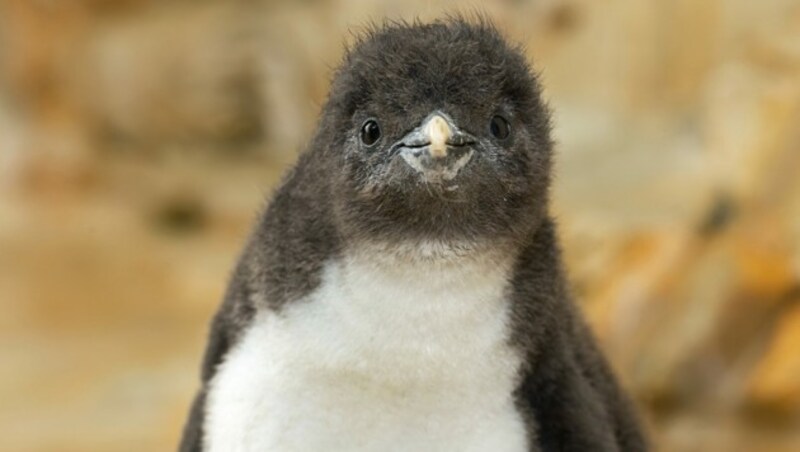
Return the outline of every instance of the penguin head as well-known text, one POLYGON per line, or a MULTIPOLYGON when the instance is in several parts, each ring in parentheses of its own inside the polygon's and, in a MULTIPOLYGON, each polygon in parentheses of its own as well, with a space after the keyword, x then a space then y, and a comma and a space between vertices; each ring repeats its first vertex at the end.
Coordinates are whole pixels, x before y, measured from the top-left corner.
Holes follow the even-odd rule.
POLYGON ((537 225, 547 210, 551 148, 549 114, 540 96, 538 84, 519 48, 510 46, 490 23, 457 18, 426 24, 392 23, 371 29, 350 49, 334 79, 328 101, 323 110, 321 128, 317 136, 335 168, 331 188, 337 221, 344 233, 370 239, 468 242, 519 236, 537 225))

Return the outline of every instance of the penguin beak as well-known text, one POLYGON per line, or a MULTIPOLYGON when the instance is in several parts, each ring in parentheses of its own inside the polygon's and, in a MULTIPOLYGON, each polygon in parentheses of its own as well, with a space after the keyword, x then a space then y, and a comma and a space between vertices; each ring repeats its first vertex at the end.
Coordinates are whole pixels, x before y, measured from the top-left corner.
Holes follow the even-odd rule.
POLYGON ((430 143, 428 149, 430 156, 435 159, 444 158, 447 156, 447 142, 453 135, 453 130, 446 120, 440 114, 434 114, 423 126, 423 134, 429 139, 430 143))
POLYGON ((406 135, 393 146, 407 164, 430 181, 452 180, 471 158, 474 152, 472 145, 476 143, 475 138, 458 128, 448 116, 438 110, 426 117, 419 126, 406 135))

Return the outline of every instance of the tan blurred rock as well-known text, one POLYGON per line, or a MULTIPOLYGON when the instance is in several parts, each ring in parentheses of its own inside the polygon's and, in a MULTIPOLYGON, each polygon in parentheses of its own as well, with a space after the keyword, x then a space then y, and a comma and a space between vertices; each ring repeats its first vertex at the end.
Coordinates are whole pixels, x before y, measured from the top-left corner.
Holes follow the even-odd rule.
POLYGON ((83 123, 88 117, 63 76, 73 62, 77 42, 81 42, 87 30, 89 11, 83 2, 68 5, 56 2, 34 2, 11 0, 0 5, 0 41, 3 45, 0 81, 4 86, 3 97, 8 106, 6 111, 12 111, 16 114, 14 130, 6 143, 17 156, 15 165, 17 180, 27 184, 37 174, 45 172, 51 175, 48 179, 63 181, 83 179, 90 164, 90 141, 83 123))
POLYGON ((753 373, 749 384, 747 396, 751 405, 755 405, 762 410, 785 415, 797 414, 800 408, 800 346, 800 297, 793 299, 795 306, 789 310, 779 320, 774 333, 769 341, 766 354, 759 362, 753 373))
POLYGON ((262 100, 257 88, 257 75, 251 60, 255 51, 254 32, 248 25, 247 12, 230 4, 209 3, 189 9, 172 6, 148 9, 139 14, 106 21, 97 25, 83 50, 81 84, 74 88, 82 92, 98 132, 120 141, 160 148, 166 145, 217 146, 232 143, 245 144, 260 141, 262 100))

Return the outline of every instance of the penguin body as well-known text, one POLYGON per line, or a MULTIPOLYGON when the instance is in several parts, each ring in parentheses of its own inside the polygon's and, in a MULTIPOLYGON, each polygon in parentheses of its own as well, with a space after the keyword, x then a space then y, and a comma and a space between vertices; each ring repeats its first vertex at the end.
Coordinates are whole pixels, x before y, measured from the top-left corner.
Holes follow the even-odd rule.
POLYGON ((240 259, 223 302, 212 323, 199 392, 184 431, 181 451, 643 451, 647 447, 634 413, 567 292, 553 223, 547 214, 551 152, 549 116, 540 97, 538 85, 520 52, 507 45, 491 25, 456 18, 429 24, 390 24, 370 31, 349 51, 335 78, 315 136, 262 215, 240 259))

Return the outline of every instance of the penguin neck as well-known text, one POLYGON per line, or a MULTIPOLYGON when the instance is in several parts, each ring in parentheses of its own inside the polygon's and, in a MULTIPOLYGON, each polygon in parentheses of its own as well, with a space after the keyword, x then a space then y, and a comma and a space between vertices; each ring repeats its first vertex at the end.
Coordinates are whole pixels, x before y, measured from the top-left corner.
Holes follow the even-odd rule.
POLYGON ((473 265, 485 265, 490 262, 501 264, 510 263, 515 257, 512 240, 499 240, 468 241, 450 240, 411 240, 398 242, 376 241, 361 241, 347 244, 346 261, 355 263, 367 261, 379 266, 421 268, 427 267, 443 271, 453 266, 462 267, 467 272, 473 265))
POLYGON ((305 331, 315 331, 316 338, 303 338, 321 346, 319 360, 326 367, 353 370, 362 367, 363 374, 386 381, 412 378, 451 381, 459 375, 465 377, 479 377, 473 372, 464 372, 479 355, 491 361, 493 355, 503 362, 516 361, 508 345, 510 327, 507 291, 514 259, 494 249, 446 251, 437 250, 435 256, 408 250, 381 251, 371 247, 353 249, 325 265, 320 286, 304 300, 292 307, 303 313, 304 320, 318 325, 305 331), (443 372, 442 363, 449 363, 457 372, 443 372))

